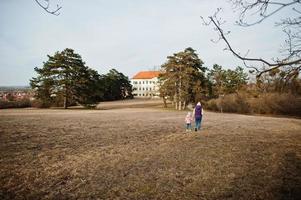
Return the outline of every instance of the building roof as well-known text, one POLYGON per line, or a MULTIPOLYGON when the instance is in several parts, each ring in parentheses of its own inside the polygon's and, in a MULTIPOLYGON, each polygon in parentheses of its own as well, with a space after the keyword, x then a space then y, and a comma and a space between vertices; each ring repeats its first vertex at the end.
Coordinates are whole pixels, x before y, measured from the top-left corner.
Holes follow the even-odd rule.
POLYGON ((158 77, 160 73, 160 71, 140 71, 142 72, 138 72, 132 79, 151 79, 155 77, 158 77))

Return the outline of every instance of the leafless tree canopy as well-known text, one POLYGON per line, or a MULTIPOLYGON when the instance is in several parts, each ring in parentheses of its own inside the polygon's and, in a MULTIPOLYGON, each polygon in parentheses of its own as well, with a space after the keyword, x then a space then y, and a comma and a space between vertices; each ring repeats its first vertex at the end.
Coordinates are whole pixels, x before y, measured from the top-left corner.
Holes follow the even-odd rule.
POLYGON ((58 5, 57 4, 55 9, 51 9, 50 6, 50 0, 35 0, 36 3, 48 13, 58 16, 60 14, 59 11, 62 7, 58 5))
POLYGON ((243 27, 253 26, 267 20, 271 20, 276 13, 279 13, 285 9, 290 9, 291 11, 289 16, 275 22, 275 25, 282 28, 283 32, 286 34, 286 38, 280 49, 282 56, 281 58, 275 58, 271 61, 261 58, 250 58, 247 54, 243 55, 232 47, 230 42, 227 38, 228 31, 223 30, 222 26, 224 22, 219 16, 220 7, 218 8, 216 13, 208 17, 209 20, 205 20, 202 16, 203 21, 205 25, 214 25, 214 30, 218 32, 219 36, 217 41, 222 40, 226 43, 227 49, 244 62, 245 66, 251 69, 255 72, 258 78, 263 74, 267 72, 284 72, 283 79, 288 81, 299 76, 301 65, 301 0, 278 0, 273 1, 269 0, 229 0, 234 10, 239 12, 239 16, 236 24, 243 27), (259 64, 262 68, 258 67, 259 64))

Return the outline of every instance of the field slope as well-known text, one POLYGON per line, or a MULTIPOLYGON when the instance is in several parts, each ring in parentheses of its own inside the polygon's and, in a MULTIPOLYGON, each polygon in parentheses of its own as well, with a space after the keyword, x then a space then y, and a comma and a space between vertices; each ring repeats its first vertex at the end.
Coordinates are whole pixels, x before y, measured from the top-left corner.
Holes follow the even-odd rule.
POLYGON ((184 131, 184 117, 187 112, 179 112, 148 108, 135 108, 123 109, 118 108, 111 110, 38 110, 22 109, 0 110, 0 199, 186 199, 296 199, 301 196, 301 120, 295 119, 213 113, 209 112, 205 113, 202 131, 188 133, 184 131))

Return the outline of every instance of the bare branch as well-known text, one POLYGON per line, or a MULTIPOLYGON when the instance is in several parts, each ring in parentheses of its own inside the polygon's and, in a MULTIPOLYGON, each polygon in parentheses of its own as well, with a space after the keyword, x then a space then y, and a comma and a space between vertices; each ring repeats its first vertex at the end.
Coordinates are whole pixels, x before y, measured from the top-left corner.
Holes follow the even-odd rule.
POLYGON ((301 58, 294 60, 290 61, 289 57, 282 60, 279 60, 273 63, 267 61, 261 58, 254 58, 246 57, 242 56, 234 50, 228 41, 223 31, 214 18, 213 16, 209 17, 209 18, 213 25, 214 24, 216 30, 218 31, 221 38, 226 44, 227 45, 227 49, 231 51, 234 55, 235 56, 241 60, 245 62, 244 63, 248 68, 252 68, 259 72, 257 76, 258 77, 267 72, 274 70, 283 66, 287 66, 301 63, 301 58), (260 62, 270 67, 270 68, 260 71, 254 67, 250 67, 246 65, 245 61, 258 62, 260 62))
POLYGON ((62 7, 58 5, 57 4, 57 8, 56 9, 51 11, 49 8, 50 5, 49 0, 44 0, 44 1, 46 4, 46 6, 42 4, 39 0, 35 0, 36 3, 48 13, 50 13, 50 14, 58 16, 60 14, 59 11, 62 7))
POLYGON ((301 11, 300 11, 295 8, 293 8, 293 12, 294 11, 300 14, 301 14, 301 11))
POLYGON ((258 24, 277 13, 281 10, 287 7, 294 6, 292 5, 300 4, 300 0, 291 0, 290 2, 286 3, 279 2, 267 0, 257 0, 252 3, 247 2, 249 1, 239 0, 229 0, 233 3, 233 7, 236 9, 242 9, 239 19, 237 23, 238 25, 247 27, 248 26, 252 26, 258 24), (250 23, 244 21, 249 12, 252 12, 252 10, 255 10, 253 14, 259 13, 259 19, 254 22, 250 23))

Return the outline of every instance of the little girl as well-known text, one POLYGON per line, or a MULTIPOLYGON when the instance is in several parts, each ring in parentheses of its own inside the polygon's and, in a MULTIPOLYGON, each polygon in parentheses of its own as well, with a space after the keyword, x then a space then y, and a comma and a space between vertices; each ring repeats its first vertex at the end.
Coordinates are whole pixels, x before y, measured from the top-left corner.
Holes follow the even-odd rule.
POLYGON ((186 126, 186 131, 191 131, 192 126, 191 125, 192 121, 192 117, 191 112, 188 112, 185 118, 186 126))

